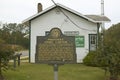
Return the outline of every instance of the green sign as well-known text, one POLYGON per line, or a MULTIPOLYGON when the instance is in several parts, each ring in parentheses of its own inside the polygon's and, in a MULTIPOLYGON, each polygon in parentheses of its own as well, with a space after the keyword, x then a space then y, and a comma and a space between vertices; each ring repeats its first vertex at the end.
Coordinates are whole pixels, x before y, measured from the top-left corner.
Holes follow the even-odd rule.
POLYGON ((84 36, 77 36, 76 35, 75 40, 76 47, 84 47, 84 39, 85 41, 84 36))

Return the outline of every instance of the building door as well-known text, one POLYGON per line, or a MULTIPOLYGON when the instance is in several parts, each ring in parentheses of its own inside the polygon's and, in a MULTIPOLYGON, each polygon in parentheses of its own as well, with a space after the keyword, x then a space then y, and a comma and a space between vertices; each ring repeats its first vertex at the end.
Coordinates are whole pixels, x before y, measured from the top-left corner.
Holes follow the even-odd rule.
POLYGON ((95 34, 89 34, 89 51, 95 51, 97 47, 97 35, 95 34))

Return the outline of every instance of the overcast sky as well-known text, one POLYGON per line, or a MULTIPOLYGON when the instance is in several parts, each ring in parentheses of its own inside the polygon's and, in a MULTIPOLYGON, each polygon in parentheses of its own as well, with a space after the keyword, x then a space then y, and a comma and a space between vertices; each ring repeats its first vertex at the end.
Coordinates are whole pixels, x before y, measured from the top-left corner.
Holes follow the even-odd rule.
MULTIPOLYGON (((42 3, 43 7, 43 9, 50 7, 52 5, 53 5, 52 1, 50 0, 0 0, 0 21, 4 22, 3 23, 7 22, 8 23, 20 23, 25 19, 37 13, 37 3, 42 3)), ((99 14, 97 15, 101 14, 101 0, 53 0, 57 3, 60 3, 61 4, 77 11, 80 13, 85 14, 83 15, 88 14, 99 14)), ((106 27, 108 27, 112 25, 113 24, 119 23, 120 21, 120 0, 104 0, 105 4, 105 15, 112 20, 111 21, 111 22, 106 24, 106 27)))

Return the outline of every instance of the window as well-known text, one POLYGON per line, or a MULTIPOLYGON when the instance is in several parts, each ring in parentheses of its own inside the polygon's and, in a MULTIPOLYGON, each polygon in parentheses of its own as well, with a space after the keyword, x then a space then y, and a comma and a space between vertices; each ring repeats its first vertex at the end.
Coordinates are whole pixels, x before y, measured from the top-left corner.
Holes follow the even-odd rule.
POLYGON ((89 37, 89 50, 91 51, 95 51, 97 46, 97 35, 95 34, 90 34, 89 37))
POLYGON ((51 31, 45 31, 45 36, 47 36, 50 32, 51 31))

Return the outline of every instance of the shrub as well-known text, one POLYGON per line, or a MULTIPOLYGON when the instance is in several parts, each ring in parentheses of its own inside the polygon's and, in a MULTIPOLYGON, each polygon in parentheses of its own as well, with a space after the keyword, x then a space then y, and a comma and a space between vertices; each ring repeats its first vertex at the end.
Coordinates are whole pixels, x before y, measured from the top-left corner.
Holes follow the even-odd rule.
POLYGON ((87 55, 83 60, 83 63, 88 66, 96 66, 95 60, 96 52, 97 51, 90 51, 87 55))
POLYGON ((1 44, 0 42, 1 49, 0 47, 0 80, 3 80, 4 79, 2 73, 3 70, 7 70, 8 68, 8 63, 10 59, 14 53, 14 52, 9 45, 5 44, 1 44))

